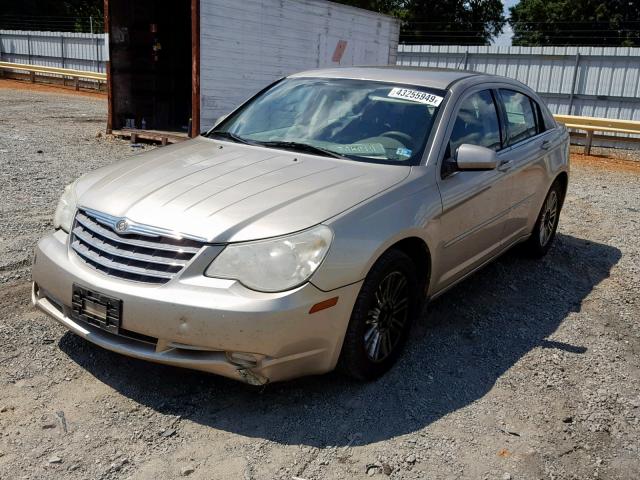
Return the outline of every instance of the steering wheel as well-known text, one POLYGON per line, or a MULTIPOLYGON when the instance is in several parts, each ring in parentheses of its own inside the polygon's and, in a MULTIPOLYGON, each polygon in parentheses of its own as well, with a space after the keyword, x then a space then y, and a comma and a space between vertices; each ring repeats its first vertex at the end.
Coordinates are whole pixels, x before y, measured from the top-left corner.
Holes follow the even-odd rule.
POLYGON ((411 136, 403 132, 399 131, 388 131, 381 134, 379 136, 388 137, 397 140, 404 144, 405 146, 413 144, 413 140, 411 136))

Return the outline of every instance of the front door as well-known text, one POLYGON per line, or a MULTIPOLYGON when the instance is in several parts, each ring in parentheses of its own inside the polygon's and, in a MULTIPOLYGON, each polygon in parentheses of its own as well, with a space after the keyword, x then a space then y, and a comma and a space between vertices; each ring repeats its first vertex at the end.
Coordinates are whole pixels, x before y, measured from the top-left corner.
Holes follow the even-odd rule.
MULTIPOLYGON (((443 208, 441 219, 441 240, 439 246, 439 261, 434 272, 436 290, 440 290, 475 268, 494 255, 501 247, 505 225, 509 211, 507 174, 499 169, 487 171, 459 171, 449 174, 443 170, 438 183, 442 200, 443 208)), ((479 145, 496 150, 501 160, 502 136, 498 116, 497 105, 492 91, 487 89, 471 93, 461 100, 449 138, 445 158, 454 155, 458 147, 463 144, 479 145)))

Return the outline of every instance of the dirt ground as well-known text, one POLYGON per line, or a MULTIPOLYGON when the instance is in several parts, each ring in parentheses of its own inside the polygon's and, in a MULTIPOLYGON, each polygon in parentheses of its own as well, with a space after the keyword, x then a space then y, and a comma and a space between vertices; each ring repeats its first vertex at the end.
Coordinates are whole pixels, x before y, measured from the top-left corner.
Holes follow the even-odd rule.
POLYGON ((5 78, 0 78, 0 89, 7 89, 29 91, 51 93, 58 94, 90 97, 95 98, 106 99, 107 95, 106 91, 99 91, 91 89, 81 88, 80 90, 76 91, 74 86, 65 86, 57 84, 37 83, 32 83, 28 81, 5 78))
POLYGON ((640 301, 640 167, 634 162, 574 155, 569 190, 555 245, 541 262, 524 258, 514 249, 430 305, 415 329, 406 353, 388 374, 374 383, 356 383, 334 373, 255 389, 217 376, 146 363, 107 352, 76 337, 30 306, 29 266, 35 241, 51 228, 51 219, 61 188, 82 173, 139 152, 126 143, 100 135, 106 113, 105 99, 15 88, 0 80, 0 479, 149 479, 186 477, 196 479, 342 479, 381 478, 404 479, 640 479, 640 301))

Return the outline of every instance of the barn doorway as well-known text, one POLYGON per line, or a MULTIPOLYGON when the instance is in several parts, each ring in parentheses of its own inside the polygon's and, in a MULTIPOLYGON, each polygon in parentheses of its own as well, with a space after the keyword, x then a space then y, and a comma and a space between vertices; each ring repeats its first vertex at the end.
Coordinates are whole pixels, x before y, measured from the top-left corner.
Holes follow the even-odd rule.
POLYGON ((192 114, 192 0, 106 0, 105 5, 106 23, 110 37, 110 128, 115 130, 137 129, 188 133, 192 114))

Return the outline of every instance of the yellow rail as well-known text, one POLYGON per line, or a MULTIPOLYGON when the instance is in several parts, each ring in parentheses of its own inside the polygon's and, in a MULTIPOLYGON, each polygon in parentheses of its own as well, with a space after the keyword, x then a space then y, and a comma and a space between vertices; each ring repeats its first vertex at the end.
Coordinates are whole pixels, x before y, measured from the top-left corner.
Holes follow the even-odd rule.
POLYGON ((568 128, 587 131, 587 136, 585 146, 585 154, 590 154, 594 132, 620 133, 633 134, 640 134, 640 121, 611 119, 594 117, 563 115, 554 115, 554 118, 559 122, 564 124, 568 128))
POLYGON ((48 75, 53 75, 74 78, 76 81, 76 89, 78 89, 78 79, 83 79, 94 80, 100 82, 106 82, 107 78, 107 74, 103 73, 62 68, 34 65, 21 64, 8 62, 0 62, 0 69, 25 72, 31 73, 31 77, 32 81, 35 81, 35 74, 48 75))

